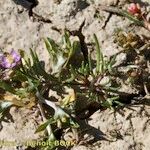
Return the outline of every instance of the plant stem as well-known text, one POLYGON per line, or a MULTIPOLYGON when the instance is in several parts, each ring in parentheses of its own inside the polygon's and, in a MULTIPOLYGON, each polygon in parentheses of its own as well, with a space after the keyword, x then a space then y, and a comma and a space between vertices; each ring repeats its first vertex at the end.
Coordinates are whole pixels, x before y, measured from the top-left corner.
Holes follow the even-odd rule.
POLYGON ((102 6, 98 6, 97 10, 101 10, 112 13, 123 16, 134 22, 134 23, 147 29, 145 26, 144 21, 141 21, 135 17, 131 15, 126 11, 112 6, 104 6, 100 5, 102 6))
MULTIPOLYGON (((41 113, 42 118, 45 123, 47 120, 45 116, 45 114, 41 103, 38 103, 38 107, 41 113)), ((46 128, 49 136, 50 135, 53 133, 52 130, 50 123, 46 128)))

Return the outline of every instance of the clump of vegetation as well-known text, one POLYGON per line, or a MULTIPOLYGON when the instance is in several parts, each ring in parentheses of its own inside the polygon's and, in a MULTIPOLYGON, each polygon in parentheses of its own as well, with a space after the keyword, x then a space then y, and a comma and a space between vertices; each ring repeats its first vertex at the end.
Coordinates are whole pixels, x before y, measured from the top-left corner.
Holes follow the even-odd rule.
POLYGON ((1 67, 1 77, 0 81, 1 95, 1 112, 12 105, 30 108, 38 104, 43 107, 41 104, 45 104, 51 107, 54 111, 53 115, 49 118, 44 118, 48 120, 44 124, 40 125, 36 132, 42 131, 47 128, 49 140, 55 140, 55 130, 59 128, 66 128, 64 127, 77 128, 78 126, 75 116, 76 106, 76 101, 79 95, 85 96, 87 100, 87 104, 90 101, 95 101, 103 107, 112 107, 114 103, 118 104, 119 95, 115 92, 118 87, 114 82, 112 77, 113 73, 113 66, 115 62, 115 57, 109 60, 106 59, 103 55, 99 44, 96 35, 94 35, 95 42, 96 46, 96 60, 92 60, 89 53, 89 57, 88 62, 85 62, 84 58, 82 55, 80 46, 79 41, 70 42, 69 32, 66 32, 60 45, 56 43, 50 38, 45 39, 45 44, 50 56, 50 71, 46 72, 43 62, 39 60, 38 56, 34 50, 30 49, 31 58, 28 57, 23 50, 17 51, 13 50, 9 53, 2 52, 0 57, 1 67), (53 101, 47 96, 50 90, 51 89, 57 91, 57 92, 62 91, 60 96, 63 97, 55 102, 53 101), (78 62, 78 65, 73 60, 73 56, 78 62), (76 59, 75 56, 77 53, 78 57, 76 59), (113 88, 113 84, 115 85, 113 88))

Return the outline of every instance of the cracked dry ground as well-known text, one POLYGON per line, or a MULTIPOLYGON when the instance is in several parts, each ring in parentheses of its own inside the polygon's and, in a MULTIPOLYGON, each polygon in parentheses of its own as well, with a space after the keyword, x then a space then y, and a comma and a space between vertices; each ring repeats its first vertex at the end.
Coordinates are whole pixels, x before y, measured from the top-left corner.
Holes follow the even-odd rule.
MULTIPOLYGON (((24 49, 28 52, 29 48, 36 49, 41 58, 47 61, 47 68, 49 67, 47 53, 44 49, 45 49, 43 42, 43 37, 50 37, 58 42, 61 37, 60 33, 53 29, 56 27, 63 30, 65 28, 72 30, 78 29, 81 23, 85 20, 85 25, 83 29, 83 34, 85 35, 87 43, 92 42, 93 34, 96 33, 100 42, 105 55, 110 56, 118 52, 120 49, 114 41, 113 36, 114 32, 118 27, 126 31, 132 31, 138 34, 149 36, 149 32, 142 28, 131 25, 131 22, 125 18, 115 15, 110 16, 109 14, 101 10, 98 14, 99 17, 95 17, 96 11, 95 7, 99 4, 108 5, 117 5, 126 8, 126 0, 114 1, 116 0, 95 0, 93 5, 91 0, 84 1, 80 0, 63 0, 59 1, 51 0, 39 0, 39 3, 32 9, 32 13, 17 2, 17 0, 0 0, 0 48, 7 50, 11 48, 20 49, 24 49), (105 26, 105 29, 101 28, 105 26), (108 20, 109 15, 110 19, 108 20)), ((150 142, 150 106, 147 104, 141 104, 139 105, 129 105, 121 110, 114 113, 112 110, 98 111, 93 114, 88 120, 81 122, 81 126, 86 129, 84 136, 79 145, 71 149, 76 150, 78 149, 83 150, 150 150, 149 140, 150 142), (89 124, 85 127, 85 122, 89 124)), ((26 139, 38 139, 43 135, 33 134, 37 127, 42 121, 39 111, 37 108, 31 110, 19 109, 12 107, 7 116, 7 122, 4 121, 1 123, 0 140, 18 141, 22 141, 26 139)), ((148 10, 150 10, 150 0, 144 0, 142 1, 138 0, 139 3, 145 4, 148 10)), ((16 150, 18 147, 2 147, 1 150, 16 150)), ((119 56, 118 61, 122 61, 122 55, 119 56)), ((26 149, 22 145, 19 149, 26 149)))

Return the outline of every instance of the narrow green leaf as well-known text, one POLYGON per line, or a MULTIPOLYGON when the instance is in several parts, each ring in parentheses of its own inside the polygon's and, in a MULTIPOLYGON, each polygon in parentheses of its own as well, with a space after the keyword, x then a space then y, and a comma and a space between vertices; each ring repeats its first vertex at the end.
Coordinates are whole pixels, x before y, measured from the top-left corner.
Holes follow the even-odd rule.
POLYGON ((64 37, 64 43, 67 47, 68 48, 72 47, 71 46, 71 42, 69 37, 71 36, 69 34, 66 30, 64 37))
POLYGON ((89 54, 88 57, 88 62, 89 72, 92 73, 92 63, 91 54, 89 54))
POLYGON ((56 55, 59 50, 59 48, 58 44, 55 44, 57 43, 53 40, 49 38, 47 38, 48 43, 49 41, 50 50, 51 54, 53 51, 54 55, 55 53, 56 55))
POLYGON ((137 19, 137 18, 130 14, 126 11, 120 10, 120 12, 123 16, 128 18, 128 19, 132 21, 136 24, 140 26, 144 26, 144 22, 137 19))
POLYGON ((48 40, 46 39, 44 39, 45 44, 46 48, 50 55, 52 52, 52 48, 48 40))
POLYGON ((96 61, 97 64, 96 65, 96 70, 97 74, 104 72, 103 71, 104 66, 102 65, 104 65, 103 54, 102 54, 100 46, 97 38, 96 34, 94 34, 94 38, 96 46, 96 58, 97 56, 96 61))
POLYGON ((52 117, 51 119, 50 119, 44 123, 39 126, 35 132, 36 133, 40 132, 46 129, 47 126, 56 122, 52 117))
POLYGON ((111 74, 115 73, 113 71, 113 66, 116 62, 116 56, 118 55, 114 55, 111 59, 110 62, 109 62, 107 67, 110 74, 111 74))

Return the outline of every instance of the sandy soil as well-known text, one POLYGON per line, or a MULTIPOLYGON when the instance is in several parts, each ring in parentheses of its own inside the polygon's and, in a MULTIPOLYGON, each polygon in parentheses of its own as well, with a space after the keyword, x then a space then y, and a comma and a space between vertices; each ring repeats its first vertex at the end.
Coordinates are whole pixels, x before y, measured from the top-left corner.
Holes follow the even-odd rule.
MULTIPOLYGON (((105 55, 110 56, 118 52, 121 48, 116 45, 113 41, 113 36, 115 29, 120 28, 128 31, 132 30, 139 34, 149 35, 149 32, 138 27, 132 26, 130 21, 117 15, 113 15, 108 22, 104 30, 102 27, 110 14, 100 10, 99 17, 95 17, 95 8, 98 4, 109 5, 113 5, 117 2, 114 0, 96 0, 94 5, 91 0, 84 1, 78 0, 61 0, 60 4, 57 3, 60 1, 50 0, 39 0, 39 4, 33 9, 33 13, 43 17, 29 17, 29 12, 27 9, 16 3, 18 0, 0 0, 0 48, 8 51, 12 48, 17 49, 23 49, 28 52, 30 47, 31 48, 35 49, 38 53, 41 59, 46 60, 47 69, 49 66, 48 59, 43 40, 44 37, 50 37, 58 42, 61 37, 60 33, 52 28, 55 27, 62 29, 66 28, 70 30, 78 29, 84 19, 85 21, 85 25, 82 33, 85 35, 87 44, 93 40, 93 34, 96 33, 100 42, 105 55), (52 20, 51 24, 46 20, 52 20)), ((76 150, 78 149, 83 150, 149 150, 150 148, 149 144, 150 136, 150 106, 146 105, 134 105, 115 113, 111 110, 107 110, 102 112, 98 111, 91 116, 86 122, 89 125, 86 125, 88 132, 84 135, 86 140, 78 146, 71 149, 76 150), (89 144, 91 142, 85 142, 95 138, 95 143, 89 144)), ((3 121, 2 120, 0 134, 0 140, 12 141, 17 141, 19 147, 16 146, 12 147, 2 147, 1 150, 10 150, 25 149, 25 147, 19 144, 26 139, 38 139, 43 135, 35 134, 34 132, 38 126, 42 121, 40 114, 37 108, 31 110, 19 109, 12 107, 7 117, 9 118, 7 122, 3 121)), ((125 54, 121 54, 118 59, 118 63, 122 63, 125 54)), ((150 0, 144 0, 141 2, 146 2, 147 9, 150 10, 150 0)), ((120 0, 119 4, 125 8, 127 5, 124 0, 120 0)))

